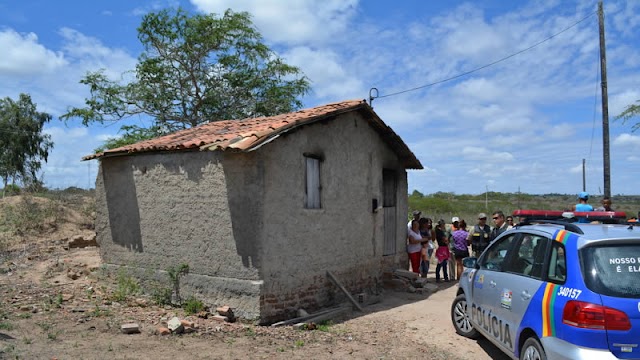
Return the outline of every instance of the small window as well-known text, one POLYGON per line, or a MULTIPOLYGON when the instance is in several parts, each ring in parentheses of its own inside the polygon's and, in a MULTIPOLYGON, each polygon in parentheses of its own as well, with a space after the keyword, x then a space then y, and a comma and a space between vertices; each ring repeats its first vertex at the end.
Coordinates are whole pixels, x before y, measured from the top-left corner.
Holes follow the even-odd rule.
POLYGON ((509 256, 512 246, 517 234, 512 234, 512 235, 504 237, 497 241, 491 244, 489 248, 481 255, 480 264, 481 269, 496 271, 503 271, 504 269, 505 261, 509 256))
POLYGON ((565 250, 564 245, 559 242, 554 241, 553 244, 549 264, 548 273, 548 277, 549 281, 556 283, 564 283, 567 275, 566 264, 565 250))
POLYGON ((321 208, 321 201, 320 170, 320 159, 315 157, 305 156, 306 170, 305 177, 306 181, 305 190, 305 208, 312 209, 317 209, 321 208))

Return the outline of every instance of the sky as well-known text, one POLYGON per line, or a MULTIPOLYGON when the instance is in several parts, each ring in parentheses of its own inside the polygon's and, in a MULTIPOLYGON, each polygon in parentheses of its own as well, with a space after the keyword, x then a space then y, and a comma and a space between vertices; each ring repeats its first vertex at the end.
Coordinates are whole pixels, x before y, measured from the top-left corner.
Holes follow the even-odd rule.
MULTIPOLYGON (((557 193, 572 194, 582 191, 584 158, 587 191, 593 195, 603 195, 603 138, 597 1, 546 0, 534 1, 477 0, 473 1, 293 0, 228 0, 100 1, 0 0, 0 98, 17 99, 20 93, 30 94, 38 109, 54 116, 44 129, 55 142, 42 174, 46 187, 62 189, 69 187, 94 188, 98 160, 80 161, 109 137, 118 136, 119 124, 83 126, 77 119, 64 122, 58 118, 71 107, 82 107, 90 90, 79 82, 87 72, 102 69, 115 81, 125 72, 134 69, 142 49, 136 34, 144 14, 179 6, 191 13, 223 13, 227 9, 249 12, 265 43, 290 65, 298 66, 311 82, 312 91, 301 100, 307 108, 338 101, 369 98, 371 93, 379 95, 371 102, 375 112, 402 138, 424 166, 424 170, 408 170, 409 193, 452 192, 458 194, 480 194, 488 191, 539 194, 557 193)), ((634 121, 625 123, 614 118, 640 97, 640 0, 608 0, 604 1, 612 195, 639 195, 638 180, 640 173, 640 132, 631 132, 634 121)))

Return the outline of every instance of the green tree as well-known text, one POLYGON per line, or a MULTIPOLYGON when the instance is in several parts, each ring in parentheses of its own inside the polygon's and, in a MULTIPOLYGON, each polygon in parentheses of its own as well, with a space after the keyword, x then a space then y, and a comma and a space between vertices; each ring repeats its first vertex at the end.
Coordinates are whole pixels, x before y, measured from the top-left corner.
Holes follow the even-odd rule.
POLYGON ((19 181, 28 185, 40 183, 36 175, 41 168, 42 161, 46 162, 49 151, 53 146, 50 135, 42 133, 44 124, 51 120, 51 115, 43 112, 38 112, 29 95, 20 93, 17 102, 8 97, 0 100, 0 150, 0 174, 5 190, 11 178, 13 184, 19 181))
POLYGON ((145 15, 138 30, 138 37, 144 48, 135 70, 122 76, 134 79, 123 84, 108 79, 103 70, 88 73, 80 82, 90 87, 90 98, 85 100, 86 107, 70 109, 61 119, 81 118, 84 125, 94 122, 116 121, 136 115, 148 115, 152 120, 152 126, 145 128, 134 126, 122 127, 124 138, 104 145, 108 147, 118 146, 213 121, 275 115, 296 110, 303 105, 297 98, 309 92, 309 81, 297 67, 287 65, 268 47, 262 43, 262 37, 253 25, 248 13, 228 10, 220 18, 214 14, 189 16, 183 9, 161 11, 145 15))
MULTIPOLYGON (((636 104, 632 104, 626 107, 626 109, 620 114, 615 118, 623 119, 623 123, 635 117, 640 117, 640 100, 639 100, 635 102, 637 103, 636 104)), ((632 127, 632 131, 636 131, 636 130, 640 129, 640 122, 636 122, 632 127)))

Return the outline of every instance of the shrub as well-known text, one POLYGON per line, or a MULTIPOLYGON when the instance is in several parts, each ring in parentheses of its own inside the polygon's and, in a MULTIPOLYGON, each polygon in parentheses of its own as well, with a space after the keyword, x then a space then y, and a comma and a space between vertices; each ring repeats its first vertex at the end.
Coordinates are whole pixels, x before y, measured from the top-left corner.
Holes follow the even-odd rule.
POLYGON ((140 286, 137 280, 133 277, 127 274, 122 269, 118 274, 117 280, 118 284, 117 288, 113 295, 113 299, 116 301, 122 301, 126 300, 129 295, 134 295, 140 293, 140 286))
POLYGON ((191 295, 184 303, 183 307, 187 315, 190 315, 198 313, 204 310, 205 307, 202 301, 199 300, 192 296, 191 295))

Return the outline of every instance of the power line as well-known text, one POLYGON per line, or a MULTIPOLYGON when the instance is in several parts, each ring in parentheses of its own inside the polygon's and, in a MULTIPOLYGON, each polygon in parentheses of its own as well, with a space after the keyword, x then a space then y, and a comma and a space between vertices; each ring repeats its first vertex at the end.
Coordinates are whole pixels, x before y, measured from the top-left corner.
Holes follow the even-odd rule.
POLYGON ((389 97, 413 91, 421 89, 442 83, 453 80, 458 78, 478 71, 489 67, 511 58, 536 47, 567 31, 581 23, 598 13, 594 11, 586 16, 580 20, 574 23, 568 27, 548 37, 543 40, 536 43, 524 49, 500 59, 469 71, 464 72, 460 74, 428 84, 397 92, 385 95, 379 96, 374 97, 376 98, 382 98, 389 97))

